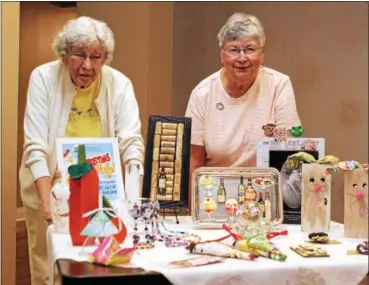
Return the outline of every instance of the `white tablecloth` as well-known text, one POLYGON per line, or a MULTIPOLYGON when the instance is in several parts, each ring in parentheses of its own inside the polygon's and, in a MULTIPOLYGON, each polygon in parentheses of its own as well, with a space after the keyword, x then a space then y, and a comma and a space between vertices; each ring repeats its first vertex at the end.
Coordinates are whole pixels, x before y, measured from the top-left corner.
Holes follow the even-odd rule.
MULTIPOLYGON (((288 236, 282 236, 272 239, 277 247, 288 256, 286 262, 279 262, 260 257, 254 261, 248 261, 233 259, 228 259, 221 263, 193 268, 184 268, 174 269, 166 267, 169 262, 196 256, 189 254, 185 248, 168 248, 160 242, 154 249, 139 252, 134 255, 130 267, 141 267, 147 270, 154 270, 160 272, 175 285, 186 285, 190 284, 203 285, 215 285, 219 284, 236 285, 260 284, 289 285, 311 284, 322 285, 354 285, 359 283, 368 272, 368 257, 364 255, 347 255, 347 249, 355 249, 357 245, 363 239, 348 239, 343 237, 343 225, 332 221, 331 226, 330 238, 342 241, 341 245, 322 245, 329 253, 331 257, 309 258, 304 258, 291 250, 290 246, 304 243, 307 237, 307 233, 301 233, 299 225, 284 225, 288 230, 288 236)), ((51 225, 47 232, 48 238, 49 254, 51 270, 58 259, 65 258, 81 261, 87 260, 87 254, 81 254, 81 248, 72 246, 69 235, 55 233, 51 225)), ((169 229, 187 231, 198 234, 205 240, 215 239, 227 235, 224 230, 198 230, 192 223, 189 217, 180 217, 180 224, 176 225, 172 219, 166 218, 166 223, 169 229)), ((132 239, 130 235, 126 241, 127 247, 132 245, 132 239)))

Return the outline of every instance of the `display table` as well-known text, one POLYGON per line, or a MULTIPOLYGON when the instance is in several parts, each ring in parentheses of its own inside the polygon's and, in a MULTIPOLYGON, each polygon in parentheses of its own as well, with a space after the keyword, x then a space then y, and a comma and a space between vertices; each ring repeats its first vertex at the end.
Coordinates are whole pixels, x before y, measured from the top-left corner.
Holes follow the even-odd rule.
MULTIPOLYGON (((193 268, 185 268, 173 269, 166 266, 169 262, 196 256, 191 254, 184 248, 167 248, 163 243, 158 243, 154 249, 146 250, 141 250, 135 254, 130 265, 124 267, 139 268, 149 271, 148 275, 157 276, 158 274, 152 272, 159 272, 174 285, 186 285, 190 284, 205 285, 231 284, 229 285, 267 284, 271 282, 276 285, 312 284, 325 285, 332 284, 337 285, 358 284, 368 272, 368 256, 362 255, 347 255, 347 249, 355 249, 357 244, 363 239, 347 239, 343 237, 343 225, 332 221, 329 235, 331 239, 339 240, 342 244, 320 245, 329 252, 330 257, 304 258, 290 250, 290 246, 304 243, 307 237, 307 233, 301 233, 299 225, 287 225, 283 226, 288 230, 288 236, 280 236, 272 239, 276 246, 288 256, 286 262, 280 262, 260 257, 254 261, 249 261, 233 259, 228 259, 221 263, 193 268)), ((48 227, 48 241, 50 266, 52 270, 57 260, 68 259, 79 261, 87 261, 87 254, 81 254, 81 248, 72 246, 69 235, 55 233, 52 225, 48 227)), ((166 218, 165 222, 169 229, 187 231, 200 235, 204 241, 221 237, 227 234, 222 230, 198 230, 192 223, 189 217, 181 217, 179 226, 172 219, 166 218)), ((142 270, 136 270, 130 271, 130 277, 142 274, 142 270)), ((88 283, 89 284, 107 284, 97 274, 96 278, 102 283, 88 283)), ((122 282, 127 281, 127 274, 121 271, 122 282)), ((132 239, 130 235, 126 241, 127 247, 132 245, 132 239)), ((93 269, 89 274, 88 278, 92 279, 93 269)), ((58 264, 60 268, 63 261, 58 264)), ((83 278, 83 274, 78 277, 83 278)), ((157 282, 156 284, 166 284, 157 282)))

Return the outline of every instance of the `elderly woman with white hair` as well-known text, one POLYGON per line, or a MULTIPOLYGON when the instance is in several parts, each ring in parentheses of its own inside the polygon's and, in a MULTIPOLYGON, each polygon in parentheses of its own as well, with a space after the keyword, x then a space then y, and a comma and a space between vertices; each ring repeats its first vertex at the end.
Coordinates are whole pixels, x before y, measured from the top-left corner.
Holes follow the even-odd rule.
POLYGON ((29 246, 29 254, 32 285, 46 285, 49 281, 49 268, 47 256, 46 237, 46 230, 51 217, 49 199, 53 176, 56 170, 55 139, 59 137, 118 137, 120 153, 124 165, 137 165, 142 171, 143 167, 143 152, 144 148, 138 106, 131 81, 124 74, 106 65, 112 61, 115 43, 113 33, 106 23, 87 17, 80 17, 74 20, 69 21, 55 39, 53 47, 60 60, 44 64, 34 69, 31 74, 28 89, 24 125, 25 140, 23 157, 19 175, 21 188, 21 197, 24 204, 29 246))
POLYGON ((258 19, 254 16, 241 13, 236 13, 231 16, 220 30, 218 36, 221 63, 222 68, 200 82, 191 93, 186 112, 186 116, 192 118, 191 155, 190 165, 191 173, 197 168, 203 166, 234 167, 256 167, 256 145, 265 136, 262 126, 271 123, 279 127, 289 128, 294 125, 300 125, 300 120, 297 112, 293 88, 289 77, 275 70, 262 66, 264 54, 266 39, 263 27, 258 19))

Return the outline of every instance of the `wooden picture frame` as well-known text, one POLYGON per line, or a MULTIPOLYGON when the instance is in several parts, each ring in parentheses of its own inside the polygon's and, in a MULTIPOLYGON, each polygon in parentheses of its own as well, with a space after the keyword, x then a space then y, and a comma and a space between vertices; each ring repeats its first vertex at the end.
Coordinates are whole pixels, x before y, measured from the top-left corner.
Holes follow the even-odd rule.
POLYGON ((186 117, 174 116, 150 115, 149 120, 146 144, 143 188, 142 197, 154 200, 158 200, 161 206, 170 205, 176 205, 179 207, 187 207, 189 196, 189 175, 190 157, 191 135, 191 118, 186 117), (158 176, 162 167, 166 175, 165 185, 166 189, 165 195, 158 195, 158 176))

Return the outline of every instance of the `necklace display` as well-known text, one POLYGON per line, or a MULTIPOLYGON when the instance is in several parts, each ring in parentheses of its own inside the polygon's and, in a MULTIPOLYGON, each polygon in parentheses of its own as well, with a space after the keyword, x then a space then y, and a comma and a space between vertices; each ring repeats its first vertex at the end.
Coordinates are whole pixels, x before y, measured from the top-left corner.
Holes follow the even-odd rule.
POLYGON ((201 238, 197 235, 184 232, 185 231, 177 231, 169 230, 161 219, 159 215, 159 211, 160 209, 158 201, 151 201, 139 205, 135 203, 131 211, 131 215, 134 220, 134 225, 133 244, 136 249, 150 249, 155 247, 155 242, 163 242, 168 247, 184 247, 188 246, 192 242, 200 242, 201 238), (138 233, 138 223, 141 219, 144 224, 144 239, 138 233))

